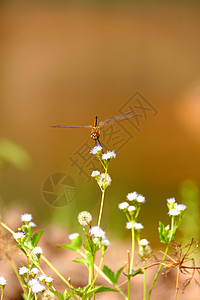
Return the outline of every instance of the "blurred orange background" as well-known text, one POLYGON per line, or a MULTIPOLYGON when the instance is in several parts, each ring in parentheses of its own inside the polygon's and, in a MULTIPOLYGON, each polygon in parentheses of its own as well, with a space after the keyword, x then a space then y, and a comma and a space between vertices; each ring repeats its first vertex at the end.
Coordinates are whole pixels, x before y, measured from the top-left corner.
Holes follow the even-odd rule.
MULTIPOLYGON (((1 10, 1 40, 2 92, 0 103, 0 119, 1 137, 9 139, 24 147, 30 155, 33 164, 23 172, 11 167, 1 174, 1 197, 6 211, 12 205, 24 207, 25 212, 32 212, 37 222, 59 222, 72 229, 76 226, 79 210, 90 210, 97 218, 97 211, 100 199, 100 192, 94 181, 88 182, 86 176, 80 175, 78 169, 72 166, 69 157, 76 157, 76 151, 87 141, 90 148, 95 145, 90 138, 90 129, 56 129, 49 126, 58 124, 69 125, 89 125, 98 114, 100 121, 119 114, 119 110, 131 96, 138 92, 151 104, 158 113, 154 116, 150 110, 140 123, 140 131, 136 130, 127 123, 127 127, 133 138, 118 151, 116 159, 111 162, 109 173, 112 178, 112 184, 107 191, 102 227, 115 230, 117 218, 119 227, 115 235, 124 236, 124 229, 125 220, 117 206, 119 202, 125 201, 127 193, 135 190, 146 197, 146 202, 141 212, 140 220, 144 226, 144 236, 150 235, 156 244, 159 238, 155 236, 159 219, 168 222, 166 203, 166 198, 175 196, 180 203, 182 199, 181 188, 186 179, 191 181, 198 190, 200 179, 200 44, 199 33, 200 23, 198 2, 184 1, 180 4, 160 2, 100 2, 73 3, 62 1, 26 1, 14 2, 6 1, 1 10), (77 187, 77 195, 73 202, 63 208, 57 208, 47 205, 42 196, 42 186, 47 176, 58 172, 66 172, 75 179, 77 187)), ((199 228, 199 219, 196 217, 193 227, 199 228)))

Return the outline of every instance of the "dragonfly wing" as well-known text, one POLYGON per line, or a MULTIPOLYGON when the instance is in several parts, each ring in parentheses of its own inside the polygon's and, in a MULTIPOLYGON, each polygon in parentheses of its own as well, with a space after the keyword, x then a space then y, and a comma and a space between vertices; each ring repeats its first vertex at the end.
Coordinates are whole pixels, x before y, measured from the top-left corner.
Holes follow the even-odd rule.
POLYGON ((109 119, 107 119, 99 123, 100 128, 101 127, 112 124, 117 121, 119 121, 129 119, 134 117, 138 115, 137 113, 136 113, 132 110, 131 110, 127 112, 118 116, 113 117, 109 119))
POLYGON ((50 127, 66 128, 92 128, 92 125, 84 126, 69 126, 59 125, 55 125, 50 127))

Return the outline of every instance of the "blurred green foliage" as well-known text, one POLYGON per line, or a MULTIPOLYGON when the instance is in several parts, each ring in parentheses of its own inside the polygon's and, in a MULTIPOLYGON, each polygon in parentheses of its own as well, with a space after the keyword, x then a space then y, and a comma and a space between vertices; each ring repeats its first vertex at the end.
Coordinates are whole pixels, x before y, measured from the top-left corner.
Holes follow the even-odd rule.
POLYGON ((25 169, 30 165, 31 161, 30 157, 26 150, 21 146, 8 139, 2 138, 0 140, 0 171, 2 171, 6 169, 10 166, 14 166, 16 168, 21 170, 25 169))
POLYGON ((183 240, 188 241, 192 238, 194 238, 196 242, 197 241, 199 240, 200 236, 200 207, 199 198, 200 194, 199 192, 199 188, 196 183, 191 180, 186 180, 181 183, 180 188, 180 194, 182 199, 181 203, 184 203, 187 207, 186 213, 183 220, 182 225, 180 229, 182 233, 183 239, 183 240))

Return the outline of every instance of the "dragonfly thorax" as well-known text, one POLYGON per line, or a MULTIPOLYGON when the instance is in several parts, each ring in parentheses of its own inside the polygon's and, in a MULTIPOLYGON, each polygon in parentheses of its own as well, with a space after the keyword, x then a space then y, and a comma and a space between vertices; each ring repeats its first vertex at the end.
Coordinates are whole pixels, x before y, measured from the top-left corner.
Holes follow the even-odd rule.
POLYGON ((98 140, 100 136, 100 131, 99 127, 93 127, 91 131, 91 138, 94 140, 98 140))

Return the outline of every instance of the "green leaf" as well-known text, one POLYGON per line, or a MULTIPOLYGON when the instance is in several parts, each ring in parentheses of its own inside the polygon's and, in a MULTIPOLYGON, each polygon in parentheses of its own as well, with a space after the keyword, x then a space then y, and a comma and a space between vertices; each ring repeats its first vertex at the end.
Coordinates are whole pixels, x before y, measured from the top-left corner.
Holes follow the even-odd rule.
POLYGON ((122 272, 124 268, 124 266, 120 268, 115 274, 115 278, 116 284, 117 284, 119 277, 122 272))
POLYGON ((103 267, 103 271, 105 275, 109 278, 112 283, 115 284, 115 275, 113 271, 108 267, 105 265, 103 267))
POLYGON ((95 293, 95 294, 99 293, 108 292, 118 292, 118 290, 108 287, 102 286, 94 286, 96 287, 92 289, 87 293, 82 296, 82 300, 85 300, 89 298, 95 293))
POLYGON ((94 257, 96 253, 99 249, 100 247, 97 245, 86 235, 85 238, 85 244, 83 246, 86 251, 87 251, 94 257))
POLYGON ((23 299, 26 300, 27 300, 27 295, 24 293, 23 292, 22 297, 23 299))
POLYGON ((57 297, 61 300, 64 300, 64 298, 62 294, 58 292, 51 289, 49 290, 57 297))
POLYGON ((120 275, 122 272, 124 268, 124 266, 122 267, 115 273, 108 267, 105 265, 104 264, 103 270, 104 274, 110 279, 114 286, 115 285, 116 285, 120 275))
POLYGON ((89 262, 84 258, 76 258, 78 259, 74 259, 73 261, 79 263, 80 263, 87 267, 88 269, 89 265, 89 262))
POLYGON ((126 274, 123 272, 124 275, 129 278, 133 277, 139 274, 143 274, 143 272, 141 268, 140 268, 136 270, 134 270, 132 269, 130 274, 126 274))
POLYGON ((166 236, 166 230, 164 224, 161 222, 159 222, 159 226, 158 229, 160 241, 162 243, 167 243, 166 236))
POLYGON ((34 234, 31 240, 32 246, 35 247, 36 247, 40 239, 40 238, 42 235, 44 231, 45 230, 42 230, 38 232, 39 233, 34 234))

